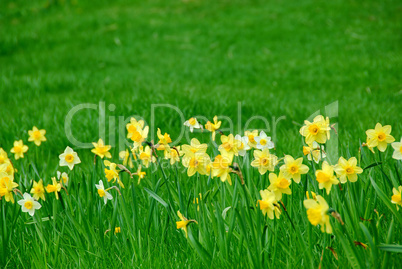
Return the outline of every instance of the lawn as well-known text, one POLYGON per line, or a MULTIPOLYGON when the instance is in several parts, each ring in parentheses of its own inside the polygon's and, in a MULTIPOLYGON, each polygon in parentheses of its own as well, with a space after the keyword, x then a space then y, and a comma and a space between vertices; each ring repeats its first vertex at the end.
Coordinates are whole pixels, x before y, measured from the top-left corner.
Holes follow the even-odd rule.
MULTIPOLYGON (((392 188, 402 185, 402 163, 391 158, 394 149, 389 145, 387 151, 371 153, 362 143, 366 141, 366 130, 374 128, 377 122, 392 126, 392 134, 398 142, 402 135, 401 111, 402 97, 401 3, 395 0, 375 1, 269 0, 195 1, 79 1, 4 1, 0 1, 0 147, 6 151, 16 170, 14 180, 22 193, 30 191, 33 181, 43 180, 45 185, 50 184, 57 171, 68 172, 70 180, 57 201, 53 193, 48 193, 34 217, 22 212, 19 204, 1 200, 0 265, 10 268, 120 267, 252 267, 354 267, 397 268, 402 260, 402 211, 391 205, 392 188), (157 129, 169 133, 175 145, 189 144, 193 137, 208 145, 208 153, 213 161, 219 152, 208 131, 191 133, 182 124, 194 115, 204 124, 218 114, 224 134, 244 134, 245 130, 264 129, 275 143, 274 154, 281 159, 274 171, 277 175, 285 154, 303 158, 303 139, 299 132, 304 120, 318 114, 329 116, 335 128, 328 143, 328 161, 334 166, 340 157, 356 157, 364 170, 357 182, 333 186, 330 195, 318 188, 314 171, 322 168, 322 162, 302 161, 311 168, 299 184, 292 182, 292 195, 284 195, 281 219, 270 220, 255 203, 261 198, 259 192, 269 186, 269 173, 260 176, 257 169, 248 165, 241 166, 245 184, 241 184, 240 177, 232 173, 233 184, 199 174, 189 177, 182 163, 169 167, 158 150, 158 162, 151 164, 140 184, 126 172, 119 173, 125 189, 105 178, 105 164, 97 157, 95 166, 92 149, 73 142, 71 136, 84 143, 96 142, 101 136, 111 148, 112 162, 121 163, 119 152, 128 148, 126 125, 132 116, 143 118, 150 129, 147 141, 158 143, 157 129), (321 195, 342 217, 344 225, 331 216, 332 234, 325 233, 309 222, 303 202, 307 189, 321 195), (81 161, 72 171, 59 165, 59 156, 68 145, 78 153, 81 161), (105 205, 94 187, 102 179, 106 186, 118 186, 121 196, 116 189, 109 190, 114 198, 105 205), (46 141, 39 147, 28 141, 28 132, 34 126, 46 130, 46 141), (21 139, 30 147, 24 158, 16 160, 10 151, 14 141, 21 139), (176 228, 177 210, 198 222, 189 224, 189 236, 176 228), (92 109, 79 110, 68 125, 68 115, 82 104, 93 105, 92 109), (200 192, 203 198, 198 205, 193 202, 200 192), (113 233, 115 227, 121 227, 121 233, 113 233)), ((234 162, 248 164, 254 159, 252 151, 244 157, 236 156, 234 162)), ((141 161, 137 160, 130 171, 135 172, 141 161)), ((221 135, 217 134, 217 145, 221 144, 221 135)), ((14 193, 17 202, 23 195, 14 193)))

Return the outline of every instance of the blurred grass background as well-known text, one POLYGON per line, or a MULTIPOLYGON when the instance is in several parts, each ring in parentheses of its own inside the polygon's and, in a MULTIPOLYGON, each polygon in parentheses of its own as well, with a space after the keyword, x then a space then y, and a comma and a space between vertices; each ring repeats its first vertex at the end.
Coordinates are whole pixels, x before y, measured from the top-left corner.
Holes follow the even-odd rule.
MULTIPOLYGON (((301 122, 316 111, 335 101, 339 101, 339 126, 341 138, 348 142, 366 139, 363 131, 374 126, 377 121, 401 129, 400 117, 402 100, 401 69, 401 2, 396 0, 376 1, 313 0, 225 1, 194 0, 184 1, 44 1, 14 1, 2 0, 0 4, 0 129, 0 144, 9 149, 13 140, 27 137, 26 131, 35 125, 48 131, 49 149, 61 152, 69 142, 64 135, 64 117, 73 106, 87 102, 96 104, 100 101, 116 105, 116 111, 106 111, 106 116, 120 116, 141 115, 150 121, 151 104, 171 104, 179 107, 187 118, 196 115, 205 115, 211 119, 214 115, 227 115, 236 121, 238 102, 242 103, 242 123, 252 116, 261 115, 268 118, 286 116, 278 125, 278 143, 285 151, 296 152, 288 137, 296 135, 299 127, 292 122, 301 122)), ((73 123, 73 132, 81 141, 89 142, 97 140, 97 111, 88 111, 77 116, 73 123)), ((173 138, 179 134, 182 123, 173 111, 160 109, 155 123, 164 131, 171 133, 173 138)), ((257 121, 255 127, 263 127, 257 121)))

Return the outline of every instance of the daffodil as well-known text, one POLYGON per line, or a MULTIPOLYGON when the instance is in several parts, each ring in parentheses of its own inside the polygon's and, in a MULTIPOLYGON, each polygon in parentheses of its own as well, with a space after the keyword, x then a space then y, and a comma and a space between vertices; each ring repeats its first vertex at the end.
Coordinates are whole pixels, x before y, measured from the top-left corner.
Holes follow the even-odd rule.
POLYGON ((274 219, 275 216, 278 220, 280 217, 281 211, 279 206, 277 202, 276 196, 274 192, 267 190, 260 190, 260 192, 261 200, 258 200, 257 205, 259 204, 260 208, 260 209, 263 213, 265 216, 267 214, 270 219, 274 219))
POLYGON ((103 159, 105 157, 107 158, 111 158, 112 157, 110 152, 108 151, 112 148, 111 147, 110 145, 105 145, 102 139, 99 139, 97 143, 93 142, 94 149, 91 150, 91 152, 103 159))
POLYGON ((232 182, 230 176, 231 169, 230 167, 231 163, 231 159, 229 156, 225 155, 217 155, 213 163, 211 163, 212 169, 212 177, 219 177, 223 183, 227 180, 230 185, 232 185, 232 182))
POLYGON ((248 150, 252 149, 251 148, 248 141, 248 137, 246 136, 241 137, 240 135, 236 135, 235 138, 236 142, 237 140, 237 145, 238 155, 243 156, 245 156, 248 150))
POLYGON ((0 165, 0 173, 4 173, 3 172, 7 174, 12 178, 14 178, 14 169, 10 161, 8 159, 6 162, 0 165))
POLYGON ((135 173, 138 177, 138 183, 139 185, 142 178, 143 180, 144 176, 145 178, 146 172, 144 172, 141 170, 142 168, 140 164, 139 166, 136 173, 135 173))
POLYGON ((288 177, 287 179, 282 172, 279 172, 279 176, 274 173, 270 173, 269 176, 270 186, 267 188, 275 194, 276 200, 281 200, 282 198, 282 194, 286 194, 290 195, 291 191, 289 187, 291 183, 291 181, 288 177))
POLYGON ((198 129, 202 128, 202 126, 197 120, 195 117, 193 117, 188 120, 184 122, 184 126, 190 127, 189 128, 191 133, 194 129, 198 129))
POLYGON ((124 150, 126 151, 121 151, 119 154, 120 159, 124 160, 123 161, 123 165, 125 166, 128 165, 130 169, 134 167, 131 156, 130 157, 130 153, 128 149, 124 150))
MULTIPOLYGON (((131 117, 130 119, 130 123, 126 124, 126 128, 129 134, 135 133, 137 131, 137 127, 141 128, 139 129, 144 129, 144 121, 142 120, 137 121, 134 117, 131 117)), ((127 138, 129 138, 132 136, 128 135, 127 138)))
POLYGON ((4 196, 6 201, 14 203, 14 199, 13 194, 14 189, 19 186, 16 182, 14 182, 12 177, 6 173, 2 172, 4 173, 0 173, 0 197, 2 197, 4 196))
POLYGON ((45 200, 45 190, 43 185, 43 181, 41 178, 38 182, 34 181, 33 184, 33 186, 30 192, 32 195, 33 193, 33 198, 37 200, 42 199, 44 202, 45 200))
POLYGON ((57 179, 65 185, 67 185, 69 180, 69 177, 67 173, 65 172, 61 173, 60 171, 57 171, 57 179))
POLYGON ((362 173, 363 169, 357 166, 357 160, 354 156, 348 160, 342 157, 341 156, 337 164, 335 165, 334 169, 336 173, 339 178, 341 183, 346 183, 348 179, 351 182, 356 182, 357 180, 357 175, 362 173))
POLYGON ((117 164, 115 163, 113 163, 107 160, 105 160, 104 163, 105 166, 109 167, 109 169, 105 167, 104 172, 105 172, 105 176, 109 183, 111 180, 115 180, 112 182, 114 182, 119 179, 119 174, 120 170, 117 170, 117 164))
POLYGON ((187 168, 187 174, 189 177, 194 175, 197 172, 202 175, 207 175, 207 166, 211 161, 210 162, 210 158, 205 152, 199 151, 195 152, 195 153, 190 151, 188 154, 184 155, 182 161, 183 166, 187 168))
POLYGON ((388 144, 394 142, 395 138, 394 137, 390 135, 392 129, 393 128, 389 125, 382 126, 380 123, 376 123, 375 129, 370 129, 366 131, 367 139, 367 146, 372 149, 377 146, 379 151, 384 152, 386 149, 388 144))
POLYGON ((305 137, 305 140, 307 144, 311 144, 315 141, 322 144, 327 142, 326 141, 330 138, 330 130, 329 119, 327 116, 326 120, 322 115, 318 115, 313 119, 313 123, 306 120, 304 122, 305 125, 301 127, 300 132, 301 135, 305 137))
POLYGON ((265 174, 268 170, 272 172, 274 171, 274 169, 278 162, 278 158, 274 155, 269 153, 269 149, 268 148, 264 148, 261 152, 261 150, 255 150, 254 153, 254 159, 251 163, 251 166, 258 168, 258 170, 261 175, 265 174))
POLYGON ((140 148, 139 153, 140 151, 139 158, 142 162, 143 166, 144 165, 147 169, 152 161, 153 164, 156 160, 156 157, 152 155, 152 151, 150 147, 147 145, 145 148, 141 147, 140 148))
POLYGON ((319 183, 319 189, 321 189, 325 188, 328 195, 330 192, 333 184, 334 185, 335 185, 339 183, 339 181, 334 174, 334 168, 325 161, 324 161, 322 165, 322 169, 321 170, 317 170, 315 174, 316 175, 316 179, 319 183))
POLYGON ((24 158, 24 152, 25 154, 28 150, 28 146, 24 145, 22 140, 19 140, 14 142, 14 145, 10 152, 13 153, 14 153, 14 158, 17 160, 21 158, 24 158))
POLYGON ((391 202, 397 205, 397 209, 399 210, 398 204, 400 206, 402 206, 402 186, 399 186, 398 189, 394 188, 393 189, 393 195, 391 199, 391 202))
POLYGON ((181 211, 177 211, 177 214, 180 219, 181 220, 176 222, 177 229, 181 229, 184 230, 187 239, 188 235, 188 231, 187 227, 190 223, 194 222, 194 223, 198 224, 196 220, 189 220, 183 216, 180 212, 181 211))
POLYGON ((115 234, 120 233, 121 233, 121 227, 115 227, 115 233, 114 231, 115 234))
POLYGON ((256 148, 257 144, 257 143, 255 139, 258 135, 258 130, 255 130, 251 131, 245 131, 245 135, 248 139, 248 143, 251 148, 256 148))
POLYGON ((48 184, 46 187, 46 191, 49 193, 50 193, 54 192, 57 200, 59 199, 59 193, 61 190, 61 184, 58 182, 57 181, 55 177, 52 177, 52 184, 48 184))
POLYGON ((221 137, 221 141, 223 143, 219 146, 218 150, 219 150, 221 154, 229 156, 232 160, 233 158, 233 156, 238 155, 238 146, 240 146, 241 141, 236 140, 232 133, 227 136, 223 135, 221 137))
POLYGON ((396 159, 397 160, 402 160, 402 137, 400 141, 401 142, 395 142, 390 145, 394 148, 394 154, 393 152, 392 158, 396 159))
POLYGON ((170 164, 173 165, 177 162, 180 162, 180 156, 184 155, 183 154, 183 153, 180 146, 176 146, 178 147, 174 147, 172 150, 168 151, 165 150, 164 153, 164 158, 168 160, 168 159, 170 160, 170 164))
POLYGON ((72 151, 74 150, 68 146, 67 146, 64 152, 65 153, 60 154, 59 157, 60 160, 59 165, 62 166, 68 166, 71 171, 73 169, 75 164, 77 164, 81 163, 81 161, 76 152, 72 151))
POLYGON ((261 131, 259 135, 260 136, 254 137, 254 139, 257 144, 256 143, 256 148, 261 150, 265 148, 271 149, 274 148, 274 144, 271 140, 271 137, 268 137, 264 131, 261 131))
POLYGON ((137 125, 136 130, 135 130, 131 133, 130 131, 128 134, 128 138, 129 138, 134 142, 133 147, 134 145, 134 149, 136 149, 141 146, 143 142, 147 139, 149 130, 149 127, 147 126, 142 129, 143 128, 139 126, 141 125, 137 125))
POLYGON ((102 180, 99 180, 99 184, 95 184, 98 193, 100 197, 104 199, 104 203, 107 204, 107 201, 113 199, 113 196, 107 191, 110 189, 106 189, 105 190, 104 185, 102 180))
POLYGON ((157 134, 159 140, 158 144, 167 145, 172 142, 172 141, 169 134, 166 133, 162 135, 161 131, 158 127, 157 134))
POLYGON ((31 197, 31 195, 27 193, 24 193, 23 195, 23 199, 18 201, 17 203, 22 206, 22 212, 28 212, 30 216, 34 216, 35 210, 37 210, 41 208, 41 205, 31 197))
POLYGON ((303 146, 303 154, 306 155, 307 155, 307 158, 310 162, 312 159, 317 163, 319 163, 320 160, 326 158, 326 154, 323 145, 320 146, 317 142, 314 141, 311 145, 305 146, 303 146))
POLYGON ((6 151, 3 150, 3 148, 0 148, 0 165, 4 164, 10 161, 9 160, 7 153, 6 152, 6 151))
POLYGON ((209 121, 205 124, 205 129, 206 129, 211 132, 212 132, 212 140, 215 141, 216 131, 220 128, 221 124, 221 121, 218 121, 218 120, 217 116, 214 116, 213 121, 213 123, 209 121))
POLYGON ((29 135, 28 141, 32 142, 32 141, 36 144, 34 145, 40 146, 42 142, 46 141, 46 136, 45 138, 46 130, 42 129, 40 130, 35 126, 34 125, 33 129, 28 131, 28 135, 29 135))
POLYGON ((184 156, 189 155, 190 155, 193 153, 199 152, 204 153, 207 151, 207 144, 201 144, 198 139, 194 138, 190 140, 192 141, 191 142, 190 145, 182 145, 182 149, 184 156))
POLYGON ((321 226, 321 231, 323 232, 332 233, 332 227, 330 223, 328 212, 329 211, 329 207, 327 203, 323 197, 317 194, 316 199, 318 200, 310 199, 304 200, 304 206, 306 207, 307 211, 307 215, 308 219, 312 225, 316 226, 319 225, 321 226))
POLYGON ((303 164, 302 165, 303 158, 299 158, 295 160, 292 156, 288 155, 287 154, 284 158, 284 165, 281 166, 280 169, 283 173, 285 177, 293 179, 295 183, 299 183, 301 178, 301 174, 306 174, 309 170, 308 166, 303 164))

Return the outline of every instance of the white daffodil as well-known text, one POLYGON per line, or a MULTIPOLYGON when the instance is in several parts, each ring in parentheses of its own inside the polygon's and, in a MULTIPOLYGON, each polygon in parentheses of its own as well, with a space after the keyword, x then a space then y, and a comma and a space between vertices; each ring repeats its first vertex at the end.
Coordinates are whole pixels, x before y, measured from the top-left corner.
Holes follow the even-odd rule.
POLYGON ((77 154, 77 153, 73 151, 73 149, 68 146, 67 146, 64 152, 60 155, 59 156, 60 161, 59 164, 61 166, 68 166, 71 171, 73 169, 75 164, 77 164, 81 163, 80 159, 77 154))
POLYGON ((261 131, 259 135, 260 136, 258 136, 254 138, 256 142, 257 143, 256 148, 261 150, 262 149, 266 148, 270 149, 274 148, 274 144, 271 140, 271 137, 268 137, 264 131, 261 131))
POLYGON ((60 171, 57 171, 57 179, 63 182, 64 185, 67 185, 69 180, 69 176, 68 175, 66 172, 61 173, 60 171))
POLYGON ((113 198, 113 196, 107 191, 110 189, 107 189, 105 190, 102 180, 99 180, 99 184, 95 184, 98 193, 100 197, 104 199, 104 203, 106 204, 108 200, 112 200, 113 198))
POLYGON ((193 117, 188 120, 184 122, 184 125, 189 127, 191 133, 195 129, 201 129, 202 127, 201 123, 200 125, 196 118, 193 117))
POLYGON ((249 144, 249 140, 247 136, 245 136, 241 137, 240 135, 236 135, 235 138, 235 140, 239 141, 237 145, 238 154, 241 156, 245 156, 247 151, 251 149, 251 148, 249 144))
POLYGON ((41 208, 41 204, 34 200, 34 199, 30 194, 26 193, 23 194, 23 199, 18 201, 18 204, 22 206, 22 211, 24 212, 28 212, 30 216, 33 216, 35 212, 35 210, 37 210, 41 208))

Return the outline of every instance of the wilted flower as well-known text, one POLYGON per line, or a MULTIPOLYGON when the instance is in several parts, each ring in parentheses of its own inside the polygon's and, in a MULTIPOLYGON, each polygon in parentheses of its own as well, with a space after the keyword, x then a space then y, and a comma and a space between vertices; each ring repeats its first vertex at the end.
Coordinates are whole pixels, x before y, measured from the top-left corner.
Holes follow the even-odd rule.
POLYGON ((46 130, 43 130, 45 129, 40 130, 35 126, 34 125, 33 129, 28 131, 28 135, 29 135, 28 141, 32 142, 32 141, 36 144, 34 145, 40 146, 42 142, 46 141, 46 136, 45 138, 46 130))

